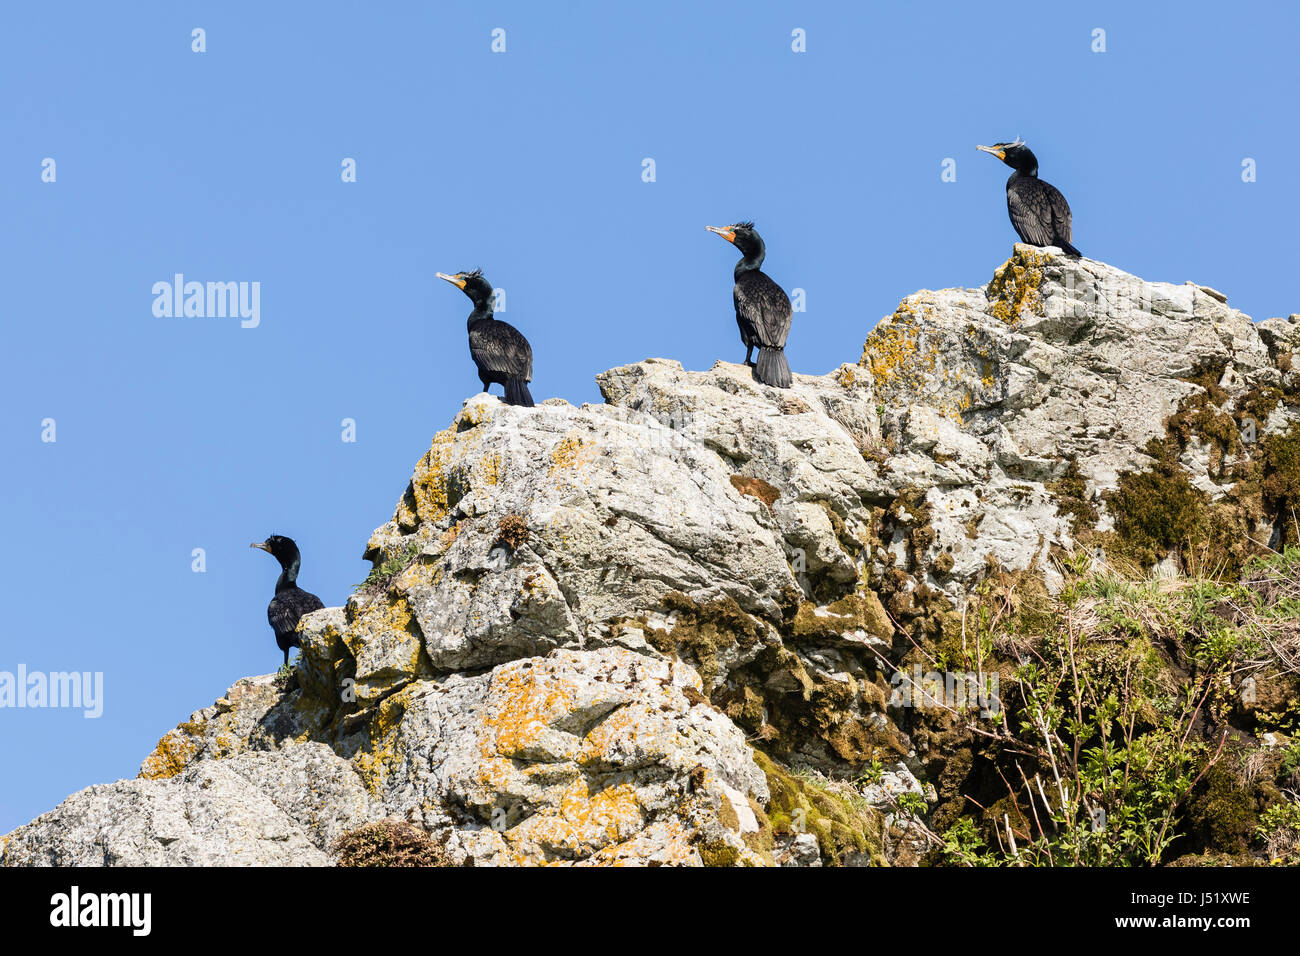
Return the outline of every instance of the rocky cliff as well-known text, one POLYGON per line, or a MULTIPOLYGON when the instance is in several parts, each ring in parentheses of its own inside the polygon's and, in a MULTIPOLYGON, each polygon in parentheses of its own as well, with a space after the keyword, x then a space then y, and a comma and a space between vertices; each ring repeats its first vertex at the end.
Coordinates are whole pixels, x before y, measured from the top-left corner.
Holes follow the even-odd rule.
POLYGON ((482 394, 472 397, 418 463, 394 513, 365 546, 375 571, 346 604, 304 618, 301 656, 292 675, 247 678, 164 737, 133 780, 92 787, 0 841, 4 864, 324 864, 339 858, 339 837, 395 816, 426 832, 452 864, 840 865, 945 862, 1141 862, 1287 855, 1285 818, 1266 848, 1256 838, 1289 806, 1300 704, 1293 563, 1300 481, 1300 380, 1290 364, 1300 341, 1297 316, 1254 324, 1210 288, 1146 282, 1100 263, 1020 245, 984 288, 916 292, 870 332, 860 361, 780 390, 757 385, 745 367, 721 363, 701 373, 656 358, 598 375, 605 404, 513 408, 482 394), (1107 782, 1119 766, 1142 792, 1107 782), (1219 814, 1233 815, 1232 843, 1223 843, 1219 814))

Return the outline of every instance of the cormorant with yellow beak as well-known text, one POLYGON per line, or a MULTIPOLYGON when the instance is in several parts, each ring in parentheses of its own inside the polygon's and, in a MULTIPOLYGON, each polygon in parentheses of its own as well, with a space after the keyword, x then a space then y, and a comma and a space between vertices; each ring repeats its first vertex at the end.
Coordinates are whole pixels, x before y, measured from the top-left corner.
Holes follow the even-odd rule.
POLYGON ((1036 246, 1058 246, 1068 255, 1077 257, 1082 255, 1071 243, 1072 235, 1071 212, 1063 194, 1054 186, 1038 178, 1038 163, 1035 155, 1018 139, 1008 143, 998 143, 992 146, 978 145, 977 149, 993 155, 1015 170, 1006 182, 1008 210, 1013 225, 1022 241, 1036 246))
POLYGON ((763 384, 788 389, 793 382, 784 351, 792 320, 791 302, 783 289, 760 269, 765 257, 765 244, 755 229, 753 222, 741 222, 724 227, 706 226, 707 229, 734 244, 743 257, 734 268, 733 299, 736 317, 742 340, 747 349, 745 364, 753 366, 755 379, 763 384), (755 347, 759 349, 757 362, 750 362, 755 347))
POLYGON ((438 277, 457 286, 469 297, 474 306, 467 323, 471 356, 476 364, 483 391, 487 392, 492 382, 504 385, 506 403, 531 408, 534 403, 528 388, 532 375, 532 349, 526 338, 511 325, 493 317, 493 289, 480 270, 449 275, 437 272, 438 277))

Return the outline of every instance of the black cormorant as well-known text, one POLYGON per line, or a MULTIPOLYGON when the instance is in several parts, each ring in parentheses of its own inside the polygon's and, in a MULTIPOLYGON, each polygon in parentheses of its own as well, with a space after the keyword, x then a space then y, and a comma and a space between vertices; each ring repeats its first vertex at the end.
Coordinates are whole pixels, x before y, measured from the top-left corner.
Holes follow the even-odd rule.
POLYGON ((293 539, 279 535, 272 535, 261 543, 254 543, 249 546, 266 551, 279 561, 282 571, 276 583, 274 596, 267 607, 268 620, 275 634, 277 644, 284 653, 285 665, 288 665, 290 647, 301 647, 296 627, 304 615, 323 608, 324 604, 319 597, 298 587, 296 583, 301 561, 299 549, 293 539))
POLYGON ((793 382, 784 351, 792 320, 792 309, 790 301, 784 290, 760 269, 765 257, 765 244, 750 221, 722 227, 706 226, 708 230, 734 244, 743 256, 734 269, 733 298, 737 322, 743 343, 747 349, 745 364, 753 366, 754 376, 760 383, 781 388, 789 388, 793 382), (754 347, 759 349, 757 363, 750 361, 754 347))
POLYGON ((493 288, 479 270, 448 275, 438 272, 437 276, 459 287, 475 305, 467 321, 470 350, 485 392, 491 383, 501 383, 505 390, 505 401, 511 405, 532 407, 534 403, 528 388, 532 375, 532 349, 526 338, 511 325, 493 317, 493 288))
POLYGON ((1082 255, 1071 243, 1072 233, 1070 208, 1065 198, 1057 188, 1038 178, 1038 162, 1032 151, 1018 139, 1009 143, 998 143, 992 146, 977 146, 978 150, 992 154, 1015 170, 1006 183, 1009 216, 1021 240, 1032 245, 1060 247, 1067 255, 1076 257, 1082 255))

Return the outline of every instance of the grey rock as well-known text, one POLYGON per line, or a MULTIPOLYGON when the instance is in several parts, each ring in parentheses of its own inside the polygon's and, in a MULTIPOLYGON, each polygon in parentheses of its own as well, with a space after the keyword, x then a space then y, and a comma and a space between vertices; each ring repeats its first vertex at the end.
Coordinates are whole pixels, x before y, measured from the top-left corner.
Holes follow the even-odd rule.
POLYGON ((0 862, 4 865, 101 866, 209 866, 326 865, 334 838, 372 817, 372 804, 350 766, 322 744, 302 744, 277 752, 246 753, 223 760, 201 760, 167 779, 139 779, 89 787, 0 841, 0 862))

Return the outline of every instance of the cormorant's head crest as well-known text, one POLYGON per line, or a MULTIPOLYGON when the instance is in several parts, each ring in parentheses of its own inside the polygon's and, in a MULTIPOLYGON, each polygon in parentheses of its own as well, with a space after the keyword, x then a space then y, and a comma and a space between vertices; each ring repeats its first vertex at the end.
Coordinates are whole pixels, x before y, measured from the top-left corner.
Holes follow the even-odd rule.
POLYGON ((1019 136, 1014 140, 1009 142, 1002 142, 989 146, 978 145, 976 149, 989 153, 1020 172, 1036 174, 1037 170, 1037 160, 1019 136))
POLYGON ((761 254, 764 248, 763 242, 752 221, 737 222, 724 227, 706 226, 707 230, 713 232, 735 245, 746 258, 756 254, 761 254))
POLYGON ((266 551, 279 560, 282 565, 286 566, 300 556, 298 547, 292 538, 276 534, 270 536, 263 542, 250 544, 250 548, 256 548, 266 551))
POLYGON ((437 277, 449 282, 461 289, 477 305, 492 295, 492 286, 484 277, 481 269, 476 268, 470 271, 463 271, 450 275, 438 272, 437 277))

